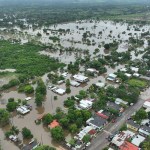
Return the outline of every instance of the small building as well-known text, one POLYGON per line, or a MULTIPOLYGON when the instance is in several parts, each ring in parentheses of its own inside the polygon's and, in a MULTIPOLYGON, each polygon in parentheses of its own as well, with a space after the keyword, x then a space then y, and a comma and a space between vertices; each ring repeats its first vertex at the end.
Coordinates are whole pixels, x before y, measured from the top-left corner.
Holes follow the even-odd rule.
POLYGON ((104 113, 100 111, 96 113, 98 116, 102 118, 107 120, 109 117, 110 116, 108 116, 104 114, 102 114, 104 113))
POLYGON ((87 72, 92 73, 97 73, 99 72, 95 69, 93 68, 89 68, 88 67, 87 72))
POLYGON ((147 109, 149 109, 150 107, 150 100, 148 100, 144 102, 143 107, 147 109))
POLYGON ((110 74, 108 75, 107 80, 111 81, 115 81, 117 77, 117 75, 116 75, 112 73, 113 74, 110 74))
POLYGON ((25 105, 23 106, 21 106, 16 109, 18 113, 22 114, 23 115, 24 115, 30 112, 30 108, 29 110, 25 105))
POLYGON ((121 104, 128 105, 128 102, 121 100, 123 99, 117 98, 116 97, 115 103, 119 105, 121 104))
POLYGON ((136 136, 132 139, 131 143, 137 146, 141 146, 140 145, 145 139, 146 138, 140 135, 134 135, 136 136))
POLYGON ((110 110, 108 109, 113 109, 121 113, 125 110, 119 105, 113 102, 107 102, 107 109, 110 110))
POLYGON ((25 100, 28 101, 32 99, 31 97, 26 97, 25 100))
POLYGON ((79 103, 79 107, 82 109, 91 109, 92 107, 93 102, 86 100, 81 100, 79 103))
POLYGON ((124 144, 125 140, 126 140, 133 137, 133 136, 136 134, 128 130, 127 131, 123 131, 115 135, 112 140, 111 143, 118 147, 119 147, 124 144))
POLYGON ((139 150, 139 147, 138 147, 133 144, 129 142, 125 141, 119 148, 119 150, 139 150))
POLYGON ((139 68, 135 67, 130 67, 130 68, 132 71, 137 73, 139 70, 139 68))
POLYGON ((60 126, 60 124, 56 121, 58 120, 53 120, 53 122, 51 122, 48 126, 48 128, 52 129, 58 126, 60 126))
POLYGON ((132 74, 126 73, 125 72, 125 76, 129 77, 128 78, 132 77, 132 74))
POLYGON ((137 73, 134 73, 133 76, 135 77, 139 77, 141 75, 137 73))
POLYGON ((94 116, 86 121, 87 124, 91 126, 95 129, 100 130, 102 130, 104 126, 108 123, 107 120, 102 118, 97 115, 94 116))
POLYGON ((75 81, 82 83, 88 82, 89 80, 89 78, 85 76, 81 75, 74 75, 73 77, 75 81))
POLYGON ((148 126, 149 125, 144 125, 142 126, 141 126, 139 130, 139 134, 146 137, 150 136, 150 125, 148 126))
POLYGON ((22 149, 23 150, 32 150, 38 147, 39 145, 39 144, 36 140, 32 139, 34 140, 30 140, 32 141, 28 143, 30 144, 25 145, 22 149))
POLYGON ((80 86, 80 83, 72 80, 70 81, 70 85, 76 87, 80 86))
POLYGON ((93 127, 91 126, 85 126, 87 127, 83 128, 84 129, 80 131, 77 135, 80 141, 81 140, 82 140, 84 136, 88 134, 92 129, 93 131, 93 127))
POLYGON ((95 84, 97 87, 101 88, 105 87, 105 83, 99 82, 95 83, 95 84))
POLYGON ((127 123, 127 128, 132 130, 136 132, 136 130, 137 132, 140 127, 140 125, 136 123, 136 122, 131 119, 129 119, 128 121, 127 119, 126 125, 127 123))
POLYGON ((125 72, 127 72, 127 68, 121 68, 120 71, 125 72))
POLYGON ((57 88, 53 91, 56 93, 60 95, 66 94, 65 93, 66 91, 65 90, 60 88, 57 88))

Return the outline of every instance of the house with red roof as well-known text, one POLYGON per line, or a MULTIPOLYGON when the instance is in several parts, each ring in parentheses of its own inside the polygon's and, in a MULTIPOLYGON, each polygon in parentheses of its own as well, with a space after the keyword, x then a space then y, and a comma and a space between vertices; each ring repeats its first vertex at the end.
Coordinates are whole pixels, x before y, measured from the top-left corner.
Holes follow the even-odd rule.
POLYGON ((119 148, 119 150, 139 150, 139 147, 138 147, 133 144, 129 142, 125 141, 119 148))
POLYGON ((58 120, 53 120, 53 122, 51 122, 48 126, 48 128, 52 129, 58 126, 60 126, 60 124, 56 121, 58 120))

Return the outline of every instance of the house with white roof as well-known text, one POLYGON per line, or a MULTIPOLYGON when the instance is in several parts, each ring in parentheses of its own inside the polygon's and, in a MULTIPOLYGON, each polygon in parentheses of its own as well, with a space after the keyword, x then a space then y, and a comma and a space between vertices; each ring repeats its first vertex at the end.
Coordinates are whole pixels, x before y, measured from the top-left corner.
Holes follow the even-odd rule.
POLYGON ((150 100, 148 100, 144 102, 143 107, 147 109, 150 109, 150 100))
POLYGON ((115 81, 117 77, 118 76, 112 73, 108 75, 107 80, 111 81, 115 81))
POLYGON ((77 74, 73 76, 74 80, 81 83, 84 83, 89 81, 89 78, 85 76, 81 75, 78 74, 77 76, 77 74))
POLYGON ((140 145, 145 139, 146 138, 140 135, 135 135, 131 142, 133 144, 137 146, 141 146, 140 145))
POLYGON ((85 100, 81 100, 79 103, 79 107, 82 109, 91 109, 92 107, 93 102, 91 101, 85 100))

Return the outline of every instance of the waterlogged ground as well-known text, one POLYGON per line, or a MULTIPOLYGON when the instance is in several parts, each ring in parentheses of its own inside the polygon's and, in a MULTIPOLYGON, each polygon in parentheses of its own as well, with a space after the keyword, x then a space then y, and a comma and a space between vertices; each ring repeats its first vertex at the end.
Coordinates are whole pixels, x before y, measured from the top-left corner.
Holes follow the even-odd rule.
MULTIPOLYGON (((150 27, 147 25, 143 26, 133 25, 129 25, 126 23, 117 23, 110 21, 83 21, 81 22, 75 22, 64 24, 54 25, 47 27, 43 27, 40 29, 33 29, 32 25, 28 25, 27 29, 22 30, 18 27, 14 27, 15 30, 10 32, 11 29, 0 29, 0 34, 1 38, 8 39, 17 39, 21 41, 21 44, 25 43, 29 41, 34 41, 42 43, 48 45, 52 44, 56 49, 47 49, 40 52, 40 54, 48 55, 51 57, 57 58, 61 61, 67 64, 76 60, 77 57, 83 58, 88 54, 84 52, 88 50, 88 51, 92 58, 97 57, 99 54, 107 56, 108 52, 104 50, 103 45, 107 43, 113 42, 115 39, 119 44, 119 48, 116 50, 119 52, 123 52, 127 51, 129 47, 128 40, 131 36, 136 38, 141 36, 141 33, 149 31, 150 27), (83 35, 86 31, 91 33, 88 38, 91 42, 91 45, 89 45, 82 40, 83 35), (48 38, 54 36, 58 37, 60 41, 54 42, 48 38), (70 52, 64 50, 64 49, 72 46, 73 50, 70 52), (98 47, 100 51, 96 55, 92 53, 98 47), (135 31, 135 27, 140 28, 140 31, 135 31), (39 32, 42 36, 36 36, 39 32), (46 28, 46 32, 42 31, 46 28), (64 28, 65 32, 61 32, 64 28), (59 51, 63 48, 63 52, 59 51), (128 27, 131 30, 127 30, 128 27)), ((57 95, 58 99, 54 100, 55 93, 47 89, 47 95, 42 107, 37 109, 34 100, 34 95, 31 95, 32 99, 28 103, 32 105, 33 109, 31 112, 23 117, 19 117, 18 115, 13 115, 10 122, 21 130, 24 126, 30 129, 36 139, 44 144, 48 145, 52 145, 58 148, 60 146, 52 141, 49 131, 41 125, 36 125, 34 121, 40 114, 47 113, 55 113, 56 108, 59 107, 66 111, 68 110, 63 106, 64 100, 73 95, 77 95, 80 90, 85 90, 89 88, 93 84, 100 80, 108 85, 118 86, 117 84, 113 84, 105 80, 105 78, 108 74, 113 73, 120 69, 124 67, 124 65, 119 65, 114 68, 106 66, 107 72, 99 77, 91 78, 88 83, 76 88, 77 87, 71 87, 71 94, 66 94, 62 96, 57 95)), ((0 97, 0 108, 5 108, 8 98, 14 97, 16 99, 25 99, 28 95, 18 93, 16 89, 11 89, 2 93, 2 97, 0 97)), ((4 140, 4 133, 8 128, 0 129, 0 137, 3 148, 7 150, 9 146, 12 150, 17 150, 13 143, 4 140)), ((141 52, 136 56, 134 51, 131 50, 132 60, 137 59, 141 59, 145 52, 144 50, 147 46, 147 40, 143 38, 144 42, 144 46, 136 49, 141 52)), ((47 83, 47 73, 42 78, 46 85, 47 83)), ((6 78, 0 77, 0 81, 3 81, 3 83, 7 83, 6 78)), ((146 99, 150 97, 149 92, 142 98, 146 99)), ((65 89, 65 84, 61 84, 63 85, 58 85, 58 87, 65 89)), ((71 78, 70 73, 67 78, 71 78)), ((71 136, 66 134, 67 138, 71 136)))
MULTIPOLYGON (((141 33, 149 31, 150 27, 149 25, 127 24, 129 23, 121 22, 117 23, 112 21, 100 21, 90 20, 80 21, 63 24, 54 25, 47 27, 38 28, 34 29, 32 25, 28 25, 25 20, 23 20, 27 27, 27 28, 23 30, 16 26, 12 29, 8 29, 2 28, 0 30, 0 37, 6 39, 18 39, 22 44, 25 43, 29 41, 36 42, 34 41, 39 42, 48 45, 53 44, 55 48, 55 50, 51 49, 48 51, 42 51, 41 54, 49 55, 52 57, 58 58, 60 60, 65 63, 69 63, 70 61, 74 62, 76 57, 83 57, 85 52, 83 51, 88 50, 89 54, 94 57, 95 56, 93 53, 96 48, 100 48, 98 49, 100 50, 96 55, 102 54, 100 55, 106 55, 106 54, 103 47, 104 44, 113 42, 114 40, 118 42, 119 42, 119 47, 117 51, 122 52, 127 51, 129 46, 128 41, 129 37, 140 38, 141 34, 141 33), (69 48, 67 47, 72 47, 73 49, 77 48, 77 52, 73 51, 73 53, 62 53, 60 54, 59 50, 63 50, 65 48, 69 48), (89 36, 87 38, 91 44, 87 44, 87 42, 83 41, 83 35, 86 31, 87 32, 89 36), (48 38, 50 37, 55 37, 59 38, 55 41, 51 39, 48 38), (136 30, 134 29, 138 29, 138 31, 136 30), (37 35, 40 34, 39 36, 37 35)), ((140 47, 143 49, 147 47, 147 39, 142 39, 145 41, 143 47, 140 47)), ((135 55, 133 51, 132 57, 133 61, 136 57, 135 55)), ((142 58, 141 54, 138 58, 142 58)))

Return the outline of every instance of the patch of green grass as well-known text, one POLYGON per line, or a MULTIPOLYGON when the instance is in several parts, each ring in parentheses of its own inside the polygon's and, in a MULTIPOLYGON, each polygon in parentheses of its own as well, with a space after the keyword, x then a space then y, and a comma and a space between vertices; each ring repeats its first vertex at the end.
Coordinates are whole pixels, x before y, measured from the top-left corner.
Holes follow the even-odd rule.
POLYGON ((148 83, 146 81, 138 79, 130 79, 129 81, 128 79, 128 84, 134 87, 143 88, 145 88, 146 87, 148 83))

